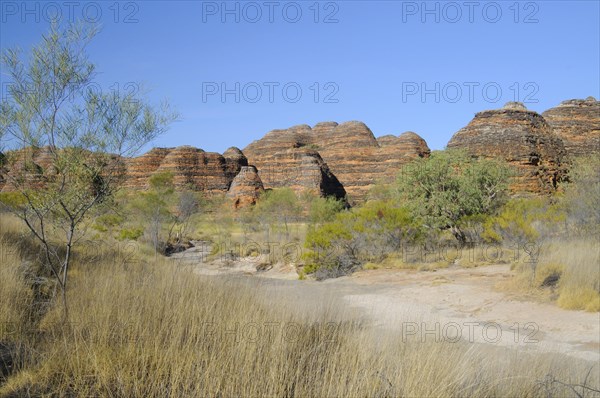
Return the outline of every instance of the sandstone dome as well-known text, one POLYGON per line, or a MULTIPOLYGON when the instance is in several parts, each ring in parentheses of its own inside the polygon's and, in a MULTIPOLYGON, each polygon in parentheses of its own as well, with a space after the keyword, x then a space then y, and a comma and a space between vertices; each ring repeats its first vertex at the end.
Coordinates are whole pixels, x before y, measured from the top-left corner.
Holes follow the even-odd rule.
MULTIPOLYGON (((351 204, 365 200, 368 192, 375 183, 381 181, 393 181, 403 165, 415 158, 428 156, 430 151, 425 141, 415 133, 408 132, 399 136, 387 136, 376 139, 373 133, 366 124, 360 121, 350 121, 338 124, 332 120, 315 124, 312 128, 306 124, 269 132, 261 139, 254 141, 243 150, 251 164, 256 165, 266 188, 276 187, 284 183, 280 177, 271 178, 263 171, 269 169, 282 170, 303 167, 299 162, 300 157, 292 154, 291 149, 310 149, 315 151, 333 177, 330 181, 339 181, 350 197, 351 204)), ((330 183, 330 191, 340 192, 339 185, 330 183)), ((293 186, 301 186, 307 183, 306 179, 302 184, 298 180, 293 186)))
POLYGON ((584 100, 576 99, 564 101, 559 105, 546 111, 542 114, 553 130, 563 141, 567 154, 572 157, 590 154, 600 154, 600 102, 593 97, 589 97, 584 100))
POLYGON ((516 174, 511 189, 515 192, 546 193, 552 192, 557 188, 557 184, 564 178, 565 170, 565 150, 561 139, 553 132, 551 127, 542 116, 533 111, 527 110, 523 104, 510 102, 500 109, 483 111, 476 114, 468 125, 455 133, 448 144, 448 148, 462 149, 474 156, 503 159, 513 166, 516 174))

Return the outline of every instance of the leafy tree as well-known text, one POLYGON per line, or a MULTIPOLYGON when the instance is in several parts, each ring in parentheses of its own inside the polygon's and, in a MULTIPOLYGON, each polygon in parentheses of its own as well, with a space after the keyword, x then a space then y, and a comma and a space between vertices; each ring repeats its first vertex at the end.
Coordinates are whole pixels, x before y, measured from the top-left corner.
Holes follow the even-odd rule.
POLYGON ((132 202, 135 212, 140 214, 142 219, 147 222, 146 231, 156 252, 162 251, 162 244, 168 239, 163 239, 162 235, 163 227, 167 224, 171 225, 175 223, 175 217, 170 210, 171 203, 174 199, 174 195, 173 174, 169 172, 160 172, 151 176, 149 180, 150 189, 148 191, 139 193, 132 202))
POLYGON ((21 198, 8 204, 10 208, 22 220, 44 248, 46 264, 62 294, 65 320, 68 316, 67 299, 68 273, 73 247, 81 237, 89 218, 90 210, 105 202, 119 186, 124 174, 123 157, 132 156, 153 139, 164 132, 175 116, 166 105, 157 110, 132 94, 115 92, 98 93, 88 89, 95 76, 96 66, 88 60, 86 48, 97 32, 94 28, 84 25, 73 24, 63 28, 54 22, 48 34, 44 35, 40 44, 33 48, 28 59, 24 59, 18 49, 7 49, 2 56, 3 71, 9 78, 8 99, 3 99, 0 105, 0 134, 2 146, 9 147, 4 164, 11 171, 6 176, 7 181, 21 198), (45 155, 45 162, 33 161, 41 154, 45 155))
POLYGON ((289 236, 289 223, 297 219, 302 211, 300 203, 294 191, 290 188, 281 188, 269 190, 263 193, 257 202, 256 209, 260 218, 266 221, 270 224, 279 223, 284 225, 286 236, 289 236))
POLYGON ((140 216, 139 218, 144 220, 146 233, 156 252, 166 252, 179 246, 190 231, 190 221, 192 216, 199 211, 199 197, 197 193, 191 191, 175 192, 174 177, 171 172, 160 172, 152 175, 149 180, 149 188, 146 192, 137 193, 133 199, 129 200, 133 212, 140 216))
POLYGON ((397 200, 407 205, 413 213, 427 228, 438 229, 449 229, 461 246, 467 242, 467 238, 459 223, 463 217, 492 214, 507 200, 508 181, 511 173, 506 165, 495 160, 473 158, 460 151, 445 150, 434 152, 429 158, 416 160, 397 178, 397 200))

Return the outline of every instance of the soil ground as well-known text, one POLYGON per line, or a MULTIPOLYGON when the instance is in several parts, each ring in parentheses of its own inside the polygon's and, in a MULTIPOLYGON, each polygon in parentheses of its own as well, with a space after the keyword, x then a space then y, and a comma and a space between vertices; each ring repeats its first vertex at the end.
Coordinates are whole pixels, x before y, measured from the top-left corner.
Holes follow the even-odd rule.
POLYGON ((599 363, 600 359, 600 313, 564 310, 554 304, 534 301, 498 290, 497 285, 515 276, 508 265, 492 265, 470 268, 452 267, 435 271, 397 270, 384 269, 359 271, 349 276, 319 282, 307 280, 300 281, 293 266, 278 265, 259 272, 256 268, 261 262, 261 258, 245 258, 228 261, 206 262, 207 249, 193 248, 172 257, 180 264, 194 267, 194 271, 200 275, 226 277, 237 276, 261 286, 269 293, 261 296, 268 300, 290 300, 298 310, 309 311, 320 305, 335 303, 346 313, 358 314, 380 328, 399 331, 403 339, 423 342, 444 340, 453 341, 459 337, 470 342, 518 348, 520 350, 560 353, 599 363))

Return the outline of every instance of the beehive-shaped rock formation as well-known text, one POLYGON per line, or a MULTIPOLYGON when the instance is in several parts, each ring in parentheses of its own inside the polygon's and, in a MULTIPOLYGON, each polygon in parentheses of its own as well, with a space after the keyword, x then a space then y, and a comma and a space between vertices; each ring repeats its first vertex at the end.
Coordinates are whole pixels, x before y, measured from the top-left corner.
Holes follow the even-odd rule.
POLYGON ((594 97, 589 97, 585 100, 581 100, 577 99, 564 101, 561 104, 542 113, 543 116, 553 129, 553 130, 563 141, 567 154, 571 157, 593 154, 600 154, 600 101, 596 101, 594 97))
POLYGON ((455 134, 448 144, 448 148, 456 148, 465 150, 469 154, 482 157, 503 159, 513 166, 516 174, 511 187, 513 192, 541 193, 552 193, 565 175, 565 150, 561 139, 553 133, 552 129, 542 116, 535 112, 527 110, 523 104, 510 102, 500 109, 484 111, 477 113, 470 123, 455 134))
POLYGON ((212 152, 206 152, 200 149, 189 146, 183 146, 175 148, 154 148, 144 155, 128 160, 125 187, 136 189, 148 189, 150 177, 156 173, 167 172, 173 174, 173 182, 176 189, 188 189, 210 193, 224 192, 228 190, 233 179, 243 167, 249 165, 246 158, 238 148, 230 148, 223 155, 212 152))
POLYGON ((274 130, 268 133, 261 139, 253 142, 243 150, 251 163, 256 165, 267 188, 279 183, 279 179, 262 176, 266 170, 286 169, 283 159, 293 159, 290 154, 299 149, 308 149, 317 152, 348 194, 353 203, 363 201, 372 185, 380 180, 391 181, 398 173, 401 167, 415 158, 428 156, 430 151, 424 140, 414 133, 408 132, 399 136, 387 136, 376 139, 370 129, 362 122, 352 121, 347 123, 325 122, 316 124, 313 128, 307 125, 301 125, 282 130, 274 130))

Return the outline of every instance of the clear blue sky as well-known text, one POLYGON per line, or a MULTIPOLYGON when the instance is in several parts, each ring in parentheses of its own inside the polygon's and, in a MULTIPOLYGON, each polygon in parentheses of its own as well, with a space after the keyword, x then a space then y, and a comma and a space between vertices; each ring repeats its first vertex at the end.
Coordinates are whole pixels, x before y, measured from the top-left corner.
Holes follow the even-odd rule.
POLYGON ((97 64, 102 88, 137 89, 128 82, 139 82, 150 91, 148 98, 154 102, 167 97, 182 116, 166 135, 152 143, 156 146, 192 145, 220 153, 230 146, 243 147, 272 129, 306 123, 312 125, 320 121, 363 120, 377 136, 415 130, 434 149, 443 149, 453 133, 468 123, 477 111, 496 108, 513 99, 524 101, 529 108, 540 112, 571 98, 599 97, 600 10, 598 1, 472 2, 341 1, 333 2, 298 1, 227 2, 225 10, 222 2, 168 1, 94 2, 81 1, 44 3, 1 0, 0 48, 19 46, 27 50, 48 28, 47 18, 58 9, 65 19, 83 17, 101 22, 103 30, 90 47, 90 58, 97 64), (234 92, 239 82, 239 103, 232 92, 221 99, 221 83, 234 92), (423 99, 422 89, 429 90, 423 99))

